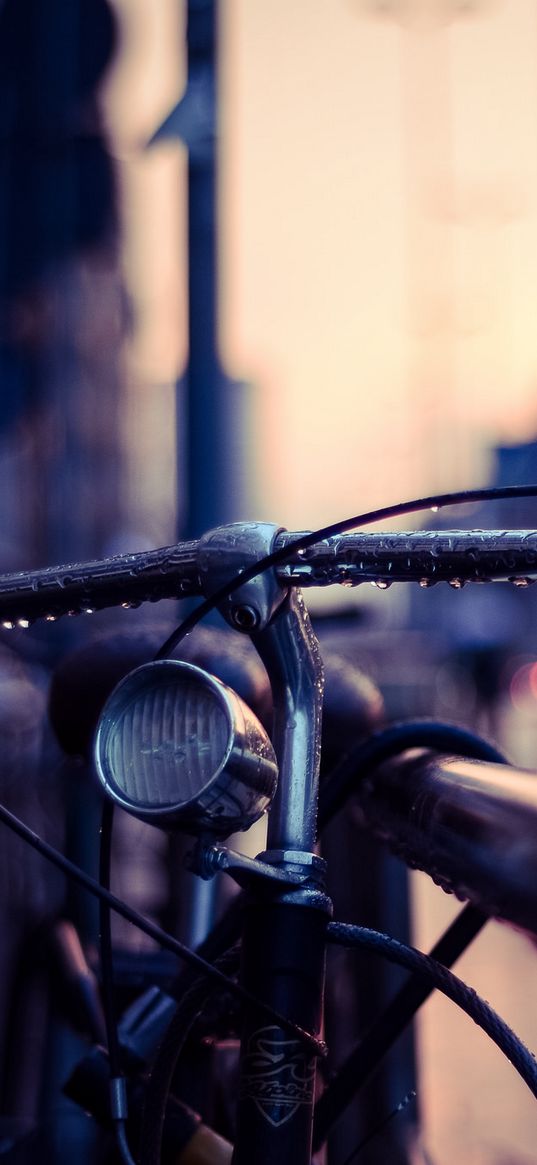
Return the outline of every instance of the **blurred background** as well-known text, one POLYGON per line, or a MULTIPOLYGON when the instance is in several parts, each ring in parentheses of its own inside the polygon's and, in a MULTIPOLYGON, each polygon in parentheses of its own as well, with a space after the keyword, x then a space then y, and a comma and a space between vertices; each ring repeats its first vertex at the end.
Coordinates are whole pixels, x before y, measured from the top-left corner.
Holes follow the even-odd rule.
MULTIPOLYGON (((411 496, 487 484, 537 481, 537 10, 533 0, 252 0, 190 1, 178 0, 3 0, 0 11, 0 570, 5 572, 172 543, 227 520, 262 518, 301 530, 411 496)), ((434 714, 476 725, 494 736, 518 763, 536 767, 537 651, 533 597, 499 586, 493 593, 415 592, 401 587, 311 599, 320 627, 366 668, 382 689, 390 716, 434 714)), ((421 1102, 434 1161, 482 1165, 534 1161, 535 1110, 480 1042, 469 1064, 466 1031, 434 1001, 425 1008, 422 1041, 433 1082, 421 1102), (478 1073, 485 1078, 474 1104, 467 1081, 478 1073)), ((30 795, 6 777, 11 795, 62 835, 49 809, 62 783, 42 784, 43 757, 58 759, 44 713, 51 670, 66 652, 116 628, 118 616, 102 613, 91 623, 1 632, 0 657, 12 770, 41 771, 30 795), (21 725, 8 704, 16 689, 25 712, 21 725)), ((492 925, 468 965, 467 975, 530 1041, 532 954, 525 937, 492 925)), ((517 503, 454 513, 444 524, 536 527, 534 506, 517 503)), ((4 897, 15 909, 35 891, 36 916, 44 895, 30 860, 14 847, 16 879, 7 845, 4 897)), ((415 879, 417 939, 432 942, 451 903, 415 879)), ((176 613, 172 603, 154 612, 121 612, 121 629, 168 628, 176 613)))
MULTIPOLYGON (((71 32, 60 3, 5 3, 4 25, 22 12, 18 67, 4 68, 4 133, 40 137, 39 150, 19 149, 5 156, 3 282, 2 524, 5 567, 102 552, 122 540, 163 544, 190 523, 186 450, 176 464, 176 414, 181 437, 185 411, 175 385, 184 380, 189 349, 187 147, 202 182, 214 163, 216 229, 214 312, 208 317, 211 252, 198 222, 197 244, 205 249, 205 320, 194 302, 190 327, 201 331, 228 383, 224 391, 234 406, 233 423, 221 435, 230 445, 226 502, 234 516, 262 516, 301 529, 404 496, 486 482, 494 473, 494 446, 528 441, 537 435, 535 301, 537 238, 537 83, 534 62, 537 17, 531 0, 349 0, 259 4, 228 0, 218 22, 218 109, 208 94, 180 105, 186 78, 185 6, 177 0, 127 0, 69 5, 71 32), (78 80, 68 38, 73 36, 87 7, 87 77, 78 80), (17 514, 7 499, 17 488, 17 514)), ((211 462, 202 469, 222 496, 211 462)))

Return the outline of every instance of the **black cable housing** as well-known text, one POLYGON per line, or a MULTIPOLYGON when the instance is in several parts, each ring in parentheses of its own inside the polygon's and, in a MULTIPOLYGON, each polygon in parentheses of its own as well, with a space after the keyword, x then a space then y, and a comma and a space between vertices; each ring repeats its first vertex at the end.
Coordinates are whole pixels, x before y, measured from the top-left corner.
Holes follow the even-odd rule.
MULTIPOLYGON (((110 1092, 121 1081, 122 1073, 114 995, 113 959, 111 925, 111 909, 107 900, 101 896, 99 900, 99 910, 100 932, 99 937, 102 997, 107 1039, 110 1074, 110 1092)), ((114 804, 106 798, 103 802, 101 825, 99 855, 99 881, 101 886, 109 892, 110 886, 111 855, 114 812, 114 804)), ((124 1165, 135 1165, 130 1149, 127 1136, 127 1111, 120 1116, 112 1112, 114 1132, 118 1152, 124 1165)))
POLYGON ((389 936, 367 928, 338 922, 328 924, 327 941, 347 947, 364 949, 376 953, 426 979, 464 1011, 492 1040, 511 1062, 537 1100, 537 1063, 534 1056, 526 1047, 523 1042, 490 1006, 477 993, 441 964, 413 948, 389 936))
MULTIPOLYGON (((111 921, 111 912, 109 904, 104 898, 99 898, 99 913, 100 931, 99 935, 101 983, 111 1077, 118 1077, 121 1071, 120 1052, 115 1011, 114 996, 111 921)), ((113 803, 107 799, 103 802, 101 824, 99 854, 99 885, 110 891, 111 844, 114 813, 113 803)))
MULTIPOLYGON (((313 1148, 316 1152, 324 1143, 352 1099, 373 1075, 380 1063, 434 989, 434 983, 414 971, 357 1043, 335 1074, 330 1079, 315 1107, 313 1138, 313 1148)), ((429 957, 447 967, 451 967, 484 927, 489 918, 474 906, 467 904, 457 915, 430 952, 429 957)))

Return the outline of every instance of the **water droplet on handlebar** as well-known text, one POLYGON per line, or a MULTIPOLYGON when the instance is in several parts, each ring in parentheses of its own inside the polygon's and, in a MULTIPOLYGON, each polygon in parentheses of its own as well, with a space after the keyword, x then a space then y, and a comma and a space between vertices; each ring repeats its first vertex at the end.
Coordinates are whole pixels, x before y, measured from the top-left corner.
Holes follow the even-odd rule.
POLYGON ((454 589, 462 589, 465 584, 464 581, 459 578, 448 579, 448 585, 454 589))
POLYGON ((24 618, 21 618, 17 620, 17 625, 19 628, 26 629, 30 626, 30 622, 29 620, 24 618))
POLYGON ((510 580, 515 587, 524 588, 530 586, 530 579, 523 577, 521 578, 514 578, 510 580))
POLYGON ((432 506, 431 507, 431 512, 436 513, 438 512, 440 507, 438 505, 434 505, 432 506))
POLYGON ((50 613, 45 615, 45 621, 52 622, 56 621, 57 620, 57 616, 53 614, 50 613))
POLYGON ((95 613, 95 609, 93 608, 88 607, 83 609, 83 613, 89 615, 95 613))
POLYGON ((419 586, 424 589, 429 588, 432 584, 432 580, 426 577, 419 579, 419 586))
POLYGON ((377 589, 384 590, 388 589, 392 585, 391 580, 379 579, 371 582, 371 585, 377 589))
POLYGON ((9 630, 14 629, 15 625, 12 621, 7 620, 2 622, 2 627, 7 630, 9 630))

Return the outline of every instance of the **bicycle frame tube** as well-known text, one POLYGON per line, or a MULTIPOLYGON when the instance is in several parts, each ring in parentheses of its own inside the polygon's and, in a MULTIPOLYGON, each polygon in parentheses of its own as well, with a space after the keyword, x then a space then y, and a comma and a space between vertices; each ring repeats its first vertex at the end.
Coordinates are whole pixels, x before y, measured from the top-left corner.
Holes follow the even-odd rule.
MULTIPOLYGON (((310 1165, 315 1085, 315 1059, 302 1043, 276 1024, 267 1023, 266 1015, 252 1007, 245 1016, 242 1037, 236 1138, 233 1165, 271 1165, 310 1165)), ((266 1002, 278 1007, 303 1028, 319 1033, 322 1016, 326 927, 329 920, 330 903, 321 892, 310 889, 264 901, 261 896, 252 897, 245 915, 242 961, 242 982, 266 1002)))

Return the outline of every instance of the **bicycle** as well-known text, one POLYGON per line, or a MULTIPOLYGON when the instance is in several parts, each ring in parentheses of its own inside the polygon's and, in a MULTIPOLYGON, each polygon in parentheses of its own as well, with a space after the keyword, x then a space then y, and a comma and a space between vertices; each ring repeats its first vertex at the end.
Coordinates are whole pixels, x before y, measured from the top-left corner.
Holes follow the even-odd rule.
MULTIPOLYGON (((159 1162, 167 1099, 179 1052, 215 985, 224 989, 234 1025, 236 1000, 243 1010, 234 1165, 310 1165, 312 1146, 318 1151, 356 1084, 366 1078, 434 986, 458 1003, 502 1048, 536 1097, 537 1069, 533 1057, 500 1019, 447 969, 493 913, 535 933, 536 921, 534 838, 537 824, 535 777, 518 771, 509 792, 509 768, 495 748, 465 731, 442 725, 402 725, 376 733, 347 754, 321 788, 317 815, 322 676, 320 653, 300 591, 303 586, 372 582, 382 590, 395 581, 473 583, 500 580, 527 587, 537 579, 537 532, 477 531, 344 535, 353 526, 410 512, 494 497, 537 496, 537 486, 441 495, 359 516, 316 532, 296 535, 265 524, 241 524, 210 532, 198 542, 92 563, 1 577, 0 615, 6 628, 114 605, 130 606, 167 597, 208 596, 148 663, 130 673, 113 691, 102 712, 96 738, 96 763, 102 785, 112 801, 142 819, 169 828, 171 822, 198 836, 189 862, 206 879, 222 868, 246 891, 240 978, 236 983, 238 920, 235 908, 196 953, 120 902, 108 889, 111 808, 105 810, 100 886, 46 845, 3 807, 0 819, 102 901, 102 972, 111 1080, 111 1113, 121 1160, 133 1162, 130 1139, 139 1137, 141 1165, 159 1162), (323 861, 316 853, 317 827, 336 813, 352 791, 370 828, 405 857, 470 902, 429 957, 367 928, 331 922, 323 861), (183 994, 169 1032, 154 1060, 141 1130, 127 1125, 127 1084, 113 1011, 109 908, 139 927, 202 976, 180 975, 171 994, 183 994), (323 1060, 322 1011, 325 953, 331 943, 374 950, 410 971, 411 977, 316 1103, 316 1063, 323 1060), (231 691, 197 667, 167 657, 204 614, 217 607, 230 626, 250 637, 269 674, 276 708, 272 740, 231 691), (268 811, 267 851, 253 859, 228 849, 221 843, 231 832, 246 828, 268 811)), ((169 1127, 182 1130, 166 1153, 190 1152, 199 1125, 175 1108, 169 1127)), ((153 1041, 164 1025, 158 1003, 149 1009, 153 1041)), ((218 1145, 213 1160, 229 1160, 230 1149, 218 1145)), ((138 1106, 140 1082, 136 1076, 134 1107, 138 1106)))

